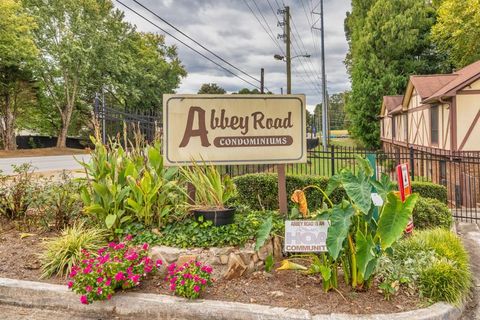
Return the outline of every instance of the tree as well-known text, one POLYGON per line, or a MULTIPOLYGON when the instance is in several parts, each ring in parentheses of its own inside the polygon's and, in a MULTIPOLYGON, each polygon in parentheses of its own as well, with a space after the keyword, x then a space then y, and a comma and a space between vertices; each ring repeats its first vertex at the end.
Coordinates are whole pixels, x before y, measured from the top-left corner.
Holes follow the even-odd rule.
POLYGON ((240 90, 239 89, 238 94, 260 94, 260 91, 257 89, 256 88, 251 90, 247 88, 244 88, 240 90))
POLYGON ((162 93, 171 93, 178 87, 180 80, 186 73, 176 55, 176 48, 165 46, 163 36, 137 32, 133 26, 123 20, 123 12, 115 9, 111 1, 83 0, 24 0, 31 13, 36 17, 38 28, 35 33, 35 41, 41 50, 40 57, 41 64, 38 72, 43 92, 43 107, 48 108, 54 107, 57 111, 56 116, 51 110, 44 113, 49 115, 51 123, 58 123, 58 134, 57 147, 65 147, 66 138, 72 123, 72 119, 76 120, 73 128, 77 130, 82 127, 82 121, 89 117, 92 102, 96 92, 101 91, 102 87, 111 93, 124 109, 152 108, 161 109, 162 93))
POLYGON ((431 42, 430 35, 431 28, 435 22, 436 13, 434 8, 429 1, 407 0, 387 0, 383 1, 373 0, 368 1, 358 0, 352 0, 352 13, 348 14, 345 23, 347 40, 349 41, 349 52, 346 59, 347 68, 352 82, 352 91, 346 107, 351 124, 350 132, 368 147, 379 147, 379 123, 377 119, 380 108, 383 95, 403 94, 409 75, 414 74, 428 74, 449 71, 445 56, 439 53, 431 42))
MULTIPOLYGON (((349 90, 344 92, 336 93, 328 96, 328 119, 330 130, 339 130, 347 128, 347 118, 345 108, 346 103, 349 95, 349 90)), ((322 103, 316 105, 313 115, 313 120, 312 125, 315 125, 317 131, 320 131, 322 128, 322 103)))
POLYGON ((226 93, 225 89, 224 89, 220 87, 215 83, 207 83, 202 85, 198 92, 198 94, 224 94, 226 93))
POLYGON ((480 59, 480 22, 480 0, 466 0, 462 1, 454 0, 443 0, 439 6, 437 23, 432 27, 432 39, 438 45, 439 49, 449 57, 449 61, 457 68, 461 68, 480 59))
POLYGON ((26 13, 23 7, 19 1, 11 0, 2 0, 0 3, 0 118, 0 141, 4 149, 9 150, 16 149, 16 133, 15 135, 17 117, 22 108, 34 99, 34 91, 32 85, 32 68, 38 52, 33 40, 32 31, 35 27, 34 19, 26 13))

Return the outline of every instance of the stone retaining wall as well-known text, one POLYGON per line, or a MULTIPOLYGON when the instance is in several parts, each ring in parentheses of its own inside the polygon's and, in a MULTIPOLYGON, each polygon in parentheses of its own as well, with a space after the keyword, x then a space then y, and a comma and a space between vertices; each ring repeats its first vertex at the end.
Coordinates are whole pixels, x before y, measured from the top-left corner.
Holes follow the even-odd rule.
POLYGON ((195 260, 203 262, 212 266, 214 278, 232 279, 251 274, 255 271, 259 270, 263 270, 266 259, 271 253, 275 259, 281 259, 283 256, 283 240, 279 237, 273 237, 264 244, 257 253, 254 249, 255 243, 248 243, 243 247, 214 247, 205 249, 201 248, 184 249, 164 246, 155 246, 151 248, 151 254, 154 259, 160 259, 167 264, 175 263, 181 265, 191 260, 195 260))

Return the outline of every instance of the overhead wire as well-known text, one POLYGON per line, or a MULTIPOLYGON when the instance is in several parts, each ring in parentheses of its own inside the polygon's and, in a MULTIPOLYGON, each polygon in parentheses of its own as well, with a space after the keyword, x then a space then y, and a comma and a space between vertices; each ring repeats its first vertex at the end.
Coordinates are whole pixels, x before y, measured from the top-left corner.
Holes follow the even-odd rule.
POLYGON ((185 37, 199 46, 203 49, 211 54, 215 57, 246 76, 260 83, 261 81, 241 69, 237 67, 220 56, 206 47, 196 40, 187 34, 159 15, 138 1, 137 0, 133 0, 133 1, 147 11, 166 24, 181 34, 185 37))

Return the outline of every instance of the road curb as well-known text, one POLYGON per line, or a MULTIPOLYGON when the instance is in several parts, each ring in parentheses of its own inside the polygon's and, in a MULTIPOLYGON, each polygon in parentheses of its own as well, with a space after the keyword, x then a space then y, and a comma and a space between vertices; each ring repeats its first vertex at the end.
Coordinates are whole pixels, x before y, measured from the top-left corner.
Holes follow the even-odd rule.
POLYGON ((455 320, 459 318, 463 310, 444 303, 437 303, 427 308, 406 312, 391 314, 357 315, 341 314, 319 315, 312 316, 309 311, 302 309, 291 309, 252 304, 209 300, 196 300, 192 301, 167 295, 135 293, 125 293, 116 295, 110 301, 96 302, 90 305, 84 305, 80 304, 78 295, 71 292, 64 286, 45 283, 4 278, 0 278, 0 304, 16 305, 33 308, 58 309, 88 316, 132 318, 167 319, 176 320, 184 319, 215 320, 251 320, 256 319, 269 320, 298 320, 302 319, 311 320, 344 320, 348 319, 369 320, 408 320, 412 319, 425 320, 455 320))

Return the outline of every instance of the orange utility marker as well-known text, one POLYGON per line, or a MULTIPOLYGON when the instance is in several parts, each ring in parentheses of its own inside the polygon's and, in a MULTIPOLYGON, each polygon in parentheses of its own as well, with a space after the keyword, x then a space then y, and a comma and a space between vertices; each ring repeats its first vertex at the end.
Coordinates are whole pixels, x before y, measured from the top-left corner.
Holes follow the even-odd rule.
MULTIPOLYGON (((406 197, 412 194, 411 185, 409 172, 409 168, 407 163, 403 163, 405 164, 401 164, 396 167, 397 171, 397 178, 400 195, 402 202, 405 201, 406 197)), ((410 233, 412 232, 414 228, 413 217, 412 218, 409 222, 405 230, 406 233, 410 233)))

